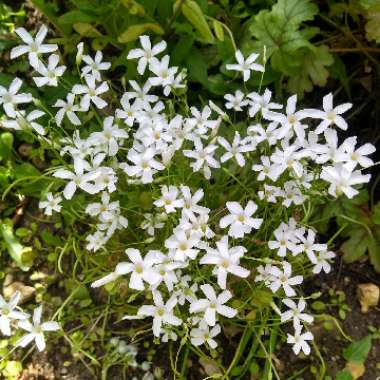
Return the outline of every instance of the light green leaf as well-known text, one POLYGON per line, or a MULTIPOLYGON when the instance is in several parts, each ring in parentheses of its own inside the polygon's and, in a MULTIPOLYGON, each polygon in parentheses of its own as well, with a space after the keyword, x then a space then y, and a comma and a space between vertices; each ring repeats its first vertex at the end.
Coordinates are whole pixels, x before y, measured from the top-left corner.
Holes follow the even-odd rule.
POLYGON ((205 42, 210 43, 214 43, 214 37, 204 15, 201 9, 195 0, 186 0, 183 4, 181 9, 183 14, 187 19, 194 27, 198 31, 205 42))
POLYGON ((18 266, 24 271, 28 271, 32 263, 27 263, 26 260, 30 255, 33 250, 29 247, 24 247, 19 241, 14 234, 12 226, 10 223, 0 222, 0 232, 3 238, 9 254, 18 266))
POLYGON ((343 350, 343 357, 349 362, 357 363, 362 365, 365 361, 368 355, 371 348, 372 339, 372 335, 369 335, 358 341, 351 343, 347 348, 343 350))
POLYGON ((380 3, 377 3, 368 8, 367 15, 367 20, 368 20, 365 26, 366 34, 368 40, 374 40, 378 43, 380 43, 380 3))
POLYGON ((164 34, 164 30, 159 24, 155 23, 145 23, 143 24, 139 24, 133 25, 127 28, 127 30, 122 33, 118 38, 118 42, 123 43, 127 43, 136 40, 137 38, 145 33, 150 30, 151 31, 155 33, 160 35, 164 34))
POLYGON ((215 19, 213 21, 213 26, 214 32, 219 41, 224 41, 224 32, 223 25, 222 23, 215 19))
POLYGON ((302 22, 312 20, 317 13, 318 13, 318 9, 317 5, 313 3, 309 0, 280 0, 273 6, 272 11, 284 20, 287 20, 287 24, 288 28, 291 25, 297 28, 302 22))
POLYGON ((328 51, 328 47, 323 45, 316 48, 303 50, 302 63, 303 70, 299 70, 291 76, 288 82, 288 87, 289 91, 301 95, 305 92, 310 92, 313 88, 313 84, 321 87, 326 85, 329 73, 326 67, 330 66, 333 62, 333 57, 328 51))

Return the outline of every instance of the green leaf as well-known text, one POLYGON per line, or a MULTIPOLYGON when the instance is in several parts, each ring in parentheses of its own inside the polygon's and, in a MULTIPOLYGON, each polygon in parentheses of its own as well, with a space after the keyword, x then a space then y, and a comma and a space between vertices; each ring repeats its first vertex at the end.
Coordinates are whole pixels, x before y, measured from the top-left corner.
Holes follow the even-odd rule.
POLYGON ((367 14, 366 16, 368 21, 367 22, 365 26, 366 34, 368 40, 374 40, 378 43, 380 43, 380 3, 377 3, 368 8, 367 14))
POLYGON ((67 12, 58 18, 58 21, 63 24, 68 24, 81 23, 79 22, 86 23, 96 21, 96 16, 79 10, 75 10, 67 12))
POLYGON ((213 26, 214 32, 219 41, 224 41, 224 31, 223 24, 217 20, 215 19, 213 19, 213 26))
POLYGON ((302 95, 306 92, 310 92, 313 88, 314 85, 321 87, 326 85, 329 73, 326 67, 330 66, 333 62, 333 57, 328 51, 328 47, 323 45, 312 49, 304 49, 302 59, 301 57, 303 70, 299 70, 291 76, 288 82, 288 88, 290 92, 302 95))
POLYGON ((85 37, 90 37, 92 38, 102 36, 102 34, 92 25, 88 23, 80 22, 79 23, 75 23, 73 24, 73 28, 80 36, 85 37))
POLYGON ((343 357, 344 357, 346 361, 355 363, 359 364, 363 364, 365 361, 368 355, 371 348, 372 338, 371 334, 356 342, 351 343, 347 348, 343 350, 343 357))
POLYGON ((372 220, 374 224, 380 225, 380 202, 374 206, 373 211, 372 220))
POLYGON ((350 230, 350 238, 344 242, 340 249, 344 252, 343 258, 346 262, 350 263, 355 261, 362 257, 366 252, 368 248, 367 242, 369 238, 367 230, 363 227, 359 226, 358 228, 354 228, 350 230))
POLYGON ((3 238, 9 254, 15 262, 23 271, 28 271, 31 265, 31 262, 27 263, 25 262, 25 258, 30 256, 32 249, 29 247, 24 247, 19 241, 14 234, 13 229, 11 224, 9 223, 0 222, 0 232, 3 238))
POLYGON ((336 380, 354 380, 354 379, 351 374, 348 370, 341 370, 343 371, 339 371, 336 375, 336 380))
POLYGON ((155 33, 160 35, 164 34, 164 30, 159 24, 155 23, 145 23, 143 24, 139 24, 133 25, 127 28, 118 38, 118 42, 123 43, 127 43, 135 40, 141 35, 142 35, 148 31, 151 31, 155 33))
POLYGON ((193 48, 188 56, 186 60, 186 64, 188 68, 189 72, 189 78, 194 81, 197 81, 205 85, 208 83, 207 64, 199 50, 195 48, 193 48))
POLYGON ((313 3, 309 0, 278 0, 277 4, 274 5, 272 9, 273 12, 282 18, 287 20, 289 26, 291 25, 297 27, 303 22, 312 20, 317 13, 318 13, 318 9, 317 5, 313 3))
POLYGON ((183 4, 181 9, 183 14, 186 18, 194 27, 200 34, 203 40, 207 43, 214 43, 214 37, 204 15, 201 9, 195 0, 186 0, 183 4))
POLYGON ((367 242, 369 255, 371 264, 372 264, 377 272, 380 272, 380 248, 379 250, 380 244, 380 227, 372 228, 373 238, 367 240, 367 242))

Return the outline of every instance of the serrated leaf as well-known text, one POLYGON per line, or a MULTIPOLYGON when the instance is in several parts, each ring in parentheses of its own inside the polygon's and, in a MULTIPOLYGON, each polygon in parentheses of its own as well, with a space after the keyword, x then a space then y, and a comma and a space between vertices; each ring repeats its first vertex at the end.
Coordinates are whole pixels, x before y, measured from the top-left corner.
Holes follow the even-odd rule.
POLYGON ((278 0, 278 2, 273 6, 272 11, 276 14, 282 18, 287 20, 288 26, 291 25, 298 27, 302 22, 312 20, 317 13, 318 13, 318 9, 317 5, 313 3, 309 0, 278 0))
POLYGON ((368 8, 366 17, 368 21, 367 22, 365 26, 366 34, 368 40, 374 40, 378 43, 380 43, 380 3, 377 3, 368 8))
POLYGON ((372 335, 369 335, 358 341, 351 343, 347 348, 343 350, 343 357, 349 362, 357 363, 360 364, 364 363, 368 355, 371 348, 372 339, 372 335))
POLYGON ((186 0, 182 5, 181 9, 183 14, 186 18, 194 27, 200 34, 205 42, 210 43, 214 43, 214 37, 204 15, 201 9, 196 1, 190 0, 186 0))
POLYGON ((302 59, 302 64, 303 70, 300 70, 291 76, 288 82, 288 88, 290 92, 302 95, 306 92, 309 92, 313 89, 314 85, 321 87, 326 85, 329 73, 326 67, 330 66, 333 62, 333 57, 328 51, 328 47, 323 45, 312 49, 305 49, 302 59))
POLYGON ((127 28, 118 38, 118 42, 123 43, 127 43, 136 40, 137 38, 145 33, 150 30, 151 31, 155 33, 160 35, 164 34, 164 30, 159 24, 155 23, 145 23, 143 24, 139 24, 133 25, 127 28))
POLYGON ((366 252, 368 248, 367 241, 369 237, 367 231, 362 227, 358 227, 360 228, 355 228, 350 230, 350 238, 344 242, 340 249, 344 252, 343 258, 346 262, 350 263, 355 261, 362 257, 366 252))

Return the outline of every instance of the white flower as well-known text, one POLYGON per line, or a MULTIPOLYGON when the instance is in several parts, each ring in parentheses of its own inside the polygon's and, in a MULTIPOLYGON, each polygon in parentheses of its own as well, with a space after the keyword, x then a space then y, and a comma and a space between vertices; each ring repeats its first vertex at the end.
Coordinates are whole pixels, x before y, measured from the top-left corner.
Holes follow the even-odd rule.
POLYGON ((225 228, 230 225, 228 232, 229 236, 236 238, 242 238, 246 234, 250 233, 254 229, 259 229, 264 219, 258 218, 252 218, 252 215, 257 211, 257 205, 253 201, 249 201, 244 209, 238 202, 226 202, 226 207, 230 213, 222 218, 221 219, 219 224, 221 228, 225 228))
POLYGON ((194 328, 190 331, 191 343, 195 346, 199 346, 205 343, 207 343, 210 347, 210 348, 214 349, 217 347, 217 343, 213 338, 220 334, 221 330, 220 325, 216 325, 212 328, 210 330, 210 328, 207 324, 203 322, 204 323, 201 322, 198 328, 194 328))
POLYGON ((170 185, 170 186, 163 185, 161 188, 161 194, 162 194, 160 198, 153 203, 157 207, 164 207, 166 213, 171 213, 176 211, 176 208, 180 208, 183 207, 183 199, 179 198, 178 199, 179 193, 178 187, 174 186, 170 185))
POLYGON ((16 344, 16 346, 26 347, 28 344, 34 340, 39 351, 43 351, 45 349, 46 345, 44 337, 44 332, 51 331, 55 331, 60 329, 58 322, 50 321, 41 323, 42 307, 41 305, 34 309, 33 318, 32 324, 29 320, 21 320, 18 324, 19 327, 29 332, 21 338, 16 344))
POLYGON ((141 86, 134 80, 130 80, 129 83, 133 89, 135 91, 129 91, 125 93, 129 100, 134 99, 136 99, 138 107, 142 107, 146 105, 146 103, 156 103, 159 99, 160 98, 156 95, 149 94, 149 92, 152 87, 152 85, 148 79, 143 86, 141 86))
POLYGON ((101 82, 99 86, 97 86, 95 77, 88 75, 84 75, 86 85, 78 84, 74 85, 72 89, 72 93, 76 94, 83 94, 83 96, 80 103, 81 107, 84 111, 88 111, 90 106, 90 102, 94 103, 94 104, 98 109, 102 109, 107 106, 107 102, 102 99, 99 95, 103 94, 109 90, 108 84, 105 82, 101 82))
POLYGON ((153 317, 153 332, 154 336, 159 337, 162 331, 162 324, 167 324, 171 325, 178 326, 182 324, 182 320, 173 314, 173 310, 177 303, 177 299, 173 296, 164 304, 161 293, 157 291, 152 292, 153 297, 154 305, 144 305, 139 308, 137 315, 142 316, 149 316, 153 317))
POLYGON ((81 69, 82 75, 84 75, 91 74, 97 81, 101 81, 101 76, 100 71, 107 70, 111 67, 111 63, 109 62, 102 62, 103 58, 103 55, 101 51, 97 51, 95 55, 94 60, 92 57, 88 55, 84 55, 82 58, 85 63, 87 63, 88 64, 81 69))
POLYGON ((164 222, 168 216, 164 213, 156 215, 153 215, 149 213, 145 213, 144 216, 145 220, 142 222, 140 227, 145 230, 147 230, 147 232, 150 236, 154 236, 155 234, 155 229, 159 229, 163 228, 165 224, 164 222))
POLYGON ((299 244, 299 236, 296 231, 296 228, 294 219, 291 219, 288 225, 282 222, 278 228, 274 231, 274 235, 277 240, 272 240, 268 241, 268 247, 273 250, 277 248, 277 255, 281 257, 285 257, 288 250, 295 256, 301 252, 303 248, 299 244))
POLYGON ((293 286, 301 284, 303 280, 303 277, 299 275, 297 276, 291 277, 292 273, 292 268, 289 262, 283 261, 282 266, 283 264, 283 270, 280 270, 278 267, 272 266, 270 270, 270 273, 273 277, 269 286, 269 287, 275 294, 281 286, 283 288, 287 297, 292 297, 296 295, 296 293, 292 287, 293 286))
POLYGON ((149 70, 157 76, 149 78, 150 83, 154 86, 162 86, 164 89, 164 96, 168 96, 171 90, 171 87, 174 81, 174 77, 179 67, 169 67, 169 56, 165 55, 161 60, 161 61, 156 58, 152 58, 152 59, 149 65, 149 70))
POLYGON ((84 46, 84 43, 82 42, 81 42, 77 44, 77 50, 76 59, 76 63, 78 66, 81 62, 83 57, 84 46))
POLYGON ((231 273, 238 277, 247 278, 250 272, 239 265, 240 260, 247 251, 245 247, 241 246, 237 246, 229 248, 228 236, 223 236, 216 244, 216 249, 206 247, 206 254, 200 259, 200 264, 207 264, 216 265, 212 273, 217 276, 217 282, 221 289, 226 289, 227 274, 231 273))
POLYGON ((286 183, 285 181, 282 197, 283 195, 284 199, 282 203, 285 207, 290 207, 291 204, 299 205, 303 203, 305 199, 299 187, 295 181, 287 181, 286 183))
POLYGON ((116 117, 123 120, 128 126, 132 126, 134 122, 136 117, 136 113, 140 110, 140 106, 136 103, 130 104, 128 95, 124 94, 121 99, 120 102, 122 106, 122 109, 116 109, 115 114, 116 117))
POLYGON ((355 150, 355 147, 357 142, 357 138, 355 135, 354 137, 350 137, 345 140, 342 144, 342 148, 346 154, 342 161, 346 161, 345 165, 351 172, 355 169, 358 164, 363 168, 367 168, 373 165, 373 161, 366 156, 375 152, 376 148, 371 144, 367 143, 355 150))
POLYGON ((50 192, 46 194, 46 200, 44 201, 40 201, 39 204, 39 208, 45 209, 44 212, 47 215, 52 215, 52 211, 60 212, 61 208, 60 202, 62 201, 62 197, 59 195, 53 196, 52 192, 50 192))
POLYGON ((195 140, 195 146, 194 150, 184 150, 183 154, 187 157, 195 159, 195 162, 192 162, 190 165, 193 169, 194 172, 200 171, 202 168, 206 179, 211 179, 211 172, 210 167, 215 168, 219 168, 220 164, 214 157, 215 150, 217 149, 217 146, 212 144, 203 147, 202 143, 198 140, 195 140))
POLYGON ((300 236, 301 243, 298 247, 302 248, 302 252, 305 252, 309 259, 312 263, 316 263, 316 252, 326 251, 327 249, 327 245, 325 244, 317 244, 315 241, 316 237, 316 233, 311 229, 308 229, 307 235, 306 239, 304 236, 300 236))
POLYGON ((236 111, 243 111, 242 107, 246 106, 248 104, 248 100, 244 99, 245 97, 244 93, 242 91, 238 90, 237 90, 234 95, 232 94, 228 94, 224 95, 224 97, 227 101, 224 106, 228 109, 232 109, 236 111))
POLYGON ((325 131, 330 125, 335 125, 344 130, 347 130, 348 126, 345 120, 340 115, 344 113, 352 107, 352 103, 345 103, 335 107, 333 107, 333 95, 334 94, 330 93, 323 97, 323 111, 311 109, 312 110, 306 110, 311 117, 315 118, 322 119, 322 122, 316 127, 315 133, 319 134, 325 131))
POLYGON ((105 148, 105 150, 109 156, 115 156, 119 149, 119 139, 124 139, 128 138, 128 133, 124 130, 119 128, 114 122, 114 117, 109 116, 104 119, 103 124, 103 130, 100 132, 93 132, 87 140, 94 146, 103 145, 105 148))
POLYGON ((39 77, 33 77, 34 82, 36 83, 37 87, 41 87, 46 85, 51 86, 58 86, 58 78, 62 76, 66 69, 66 66, 62 65, 61 66, 57 66, 59 62, 59 56, 56 54, 51 54, 48 59, 48 65, 46 66, 40 61, 38 61, 38 65, 34 67, 37 72, 43 76, 39 77))
POLYGON ((337 164, 334 166, 323 167, 320 176, 323 180, 330 183, 328 193, 335 197, 339 196, 343 193, 350 199, 358 194, 358 190, 354 189, 352 186, 357 184, 368 183, 370 179, 370 174, 362 175, 360 171, 351 171, 342 165, 337 164))
POLYGON ((151 63, 153 57, 154 57, 166 49, 166 42, 162 41, 152 47, 149 36, 143 34, 140 38, 140 42, 142 46, 142 49, 134 49, 130 50, 128 54, 127 59, 139 59, 138 64, 137 70, 140 75, 144 74, 147 64, 151 63))
POLYGON ((333 259, 336 255, 331 251, 324 250, 326 251, 321 251, 316 254, 316 258, 314 267, 313 267, 312 271, 314 274, 318 274, 322 271, 326 272, 324 273, 329 273, 331 270, 331 266, 329 262, 329 260, 333 259))
POLYGON ((195 107, 190 107, 190 112, 193 117, 187 119, 187 123, 193 128, 194 128, 196 133, 200 136, 205 135, 208 130, 215 130, 220 123, 220 119, 214 120, 209 120, 210 116, 211 116, 212 112, 209 106, 205 106, 201 112, 195 107))
POLYGON ((24 28, 16 28, 15 32, 21 39, 25 44, 25 45, 16 46, 11 50, 10 57, 12 59, 16 58, 24 54, 28 53, 28 57, 30 64, 34 67, 38 66, 38 58, 40 54, 48 53, 56 51, 59 47, 55 44, 44 44, 43 41, 48 31, 47 27, 43 24, 35 36, 35 40, 24 28))
POLYGON ((295 354, 297 355, 299 354, 301 350, 306 354, 304 355, 309 355, 311 351, 310 347, 307 341, 313 340, 313 336, 311 332, 307 332, 302 334, 302 325, 298 325, 295 329, 294 335, 288 334, 287 335, 287 343, 292 344, 294 344, 292 348, 295 354))
POLYGON ((93 184, 90 184, 90 181, 93 181, 99 174, 98 172, 94 171, 86 173, 80 172, 74 172, 64 169, 59 169, 54 172, 53 176, 62 179, 69 180, 64 189, 63 194, 66 199, 71 199, 78 187, 85 191, 89 193, 95 193, 97 192, 93 184))
POLYGON ((189 214, 202 214, 207 213, 210 211, 208 208, 198 205, 198 202, 203 198, 204 194, 204 193, 203 189, 198 189, 192 196, 190 188, 187 186, 181 185, 180 188, 182 194, 183 200, 183 206, 182 204, 183 210, 182 208, 183 213, 189 216, 189 214))
POLYGON ((124 163, 120 164, 120 168, 125 171, 126 174, 130 176, 135 176, 139 177, 144 184, 153 182, 153 174, 159 170, 165 169, 164 165, 163 165, 154 158, 156 151, 154 148, 150 147, 142 152, 138 152, 134 149, 130 149, 127 156, 128 160, 129 160, 135 164, 134 166, 124 163))
POLYGON ((262 114, 263 114, 272 109, 280 109, 283 107, 282 105, 277 103, 271 102, 270 101, 272 94, 270 90, 266 88, 263 95, 259 95, 258 93, 254 92, 248 93, 247 97, 252 100, 249 102, 250 106, 249 111, 249 115, 252 119, 260 110, 262 114))
POLYGON ((231 144, 223 137, 218 137, 218 141, 220 145, 224 147, 227 152, 221 156, 220 161, 223 163, 227 161, 232 158, 235 158, 237 162, 240 167, 244 167, 245 163, 244 155, 242 153, 253 151, 254 147, 252 145, 246 144, 241 139, 239 132, 236 131, 232 144, 231 144))
POLYGON ((78 117, 75 113, 76 112, 83 111, 79 106, 74 104, 75 94, 71 93, 68 93, 67 96, 66 101, 59 99, 56 102, 53 106, 54 107, 60 108, 55 116, 55 119, 58 126, 60 126, 62 122, 64 116, 66 115, 70 122, 74 125, 78 126, 82 123, 78 117))
POLYGON ((87 250, 96 252, 97 251, 105 245, 108 239, 104 232, 100 231, 96 231, 94 234, 90 234, 86 236, 86 241, 88 242, 86 246, 87 250))
POLYGON ((239 49, 235 52, 235 57, 238 63, 236 64, 227 64, 226 66, 227 70, 230 70, 239 71, 243 73, 243 78, 245 82, 249 80, 251 73, 251 71, 255 71, 264 72, 264 68, 261 64, 254 63, 260 54, 251 53, 246 60, 239 49))
POLYGON ((15 115, 15 119, 6 120, 2 121, 2 125, 6 128, 17 130, 26 130, 31 129, 41 135, 45 135, 46 132, 42 125, 34 121, 39 118, 45 114, 45 112, 38 110, 34 110, 29 113, 26 116, 26 112, 22 110, 23 111, 17 111, 15 115))
POLYGON ((190 306, 190 313, 197 313, 201 312, 204 313, 204 319, 206 323, 210 326, 215 326, 216 322, 216 315, 219 314, 228 318, 232 318, 236 316, 237 312, 236 310, 232 308, 225 305, 225 304, 232 296, 231 291, 225 290, 217 296, 213 287, 209 284, 199 286, 207 298, 202 299, 194 301, 190 306))
POLYGON ((101 286, 108 282, 113 281, 118 277, 129 273, 131 274, 129 284, 130 289, 145 290, 144 281, 151 285, 155 285, 159 281, 160 277, 157 272, 152 266, 162 261, 159 255, 157 255, 157 251, 149 251, 146 256, 142 258, 140 251, 129 247, 125 252, 127 255, 131 262, 121 262, 117 264, 114 272, 92 283, 92 287, 96 287, 101 286))
POLYGON ((306 309, 306 302, 302 297, 297 304, 291 299, 285 299, 281 301, 290 309, 280 314, 282 323, 292 320, 295 328, 301 323, 301 321, 308 323, 312 323, 314 319, 311 315, 302 312, 306 309))
POLYGON ((11 83, 8 90, 4 86, 0 86, 0 105, 2 105, 7 116, 12 117, 16 117, 16 108, 18 104, 28 103, 32 101, 33 99, 31 94, 21 93, 19 94, 17 93, 20 89, 22 85, 22 81, 16 77, 11 83))
POLYGON ((260 157, 261 161, 261 164, 255 164, 252 166, 252 170, 255 171, 259 172, 257 178, 259 181, 263 181, 267 177, 271 179, 272 181, 276 181, 278 177, 278 167, 271 162, 269 157, 267 156, 262 156, 260 157))
POLYGON ((7 336, 11 336, 11 324, 12 320, 21 320, 26 319, 30 316, 27 314, 16 310, 18 302, 19 302, 21 295, 20 291, 16 291, 10 298, 9 302, 6 302, 0 294, 0 330, 3 335, 7 336))
POLYGON ((277 112, 267 111, 263 113, 263 117, 268 120, 276 121, 280 123, 281 125, 277 138, 290 137, 292 136, 294 131, 301 142, 304 141, 305 135, 305 129, 308 127, 300 122, 311 114, 306 110, 296 111, 297 101, 297 95, 293 95, 288 98, 286 108, 286 114, 279 113, 277 112))
POLYGON ((196 247, 200 240, 200 234, 194 233, 187 233, 181 229, 179 227, 173 231, 173 235, 165 240, 165 247, 166 247, 174 251, 174 259, 178 261, 185 261, 189 258, 194 260, 199 251, 196 247))

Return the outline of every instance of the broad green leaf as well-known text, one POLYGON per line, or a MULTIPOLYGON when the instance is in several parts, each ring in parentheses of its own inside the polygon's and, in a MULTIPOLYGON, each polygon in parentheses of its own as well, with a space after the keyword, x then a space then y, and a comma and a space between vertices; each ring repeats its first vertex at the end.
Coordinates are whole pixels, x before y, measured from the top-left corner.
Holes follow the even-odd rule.
POLYGON ((133 25, 127 28, 127 30, 122 33, 118 38, 118 42, 123 43, 127 43, 135 40, 140 36, 147 32, 147 31, 151 31, 155 33, 160 35, 164 34, 164 30, 159 24, 155 23, 145 23, 143 24, 139 24, 133 25))
POLYGON ((207 68, 207 64, 199 50, 195 48, 193 48, 187 58, 186 62, 189 72, 189 78, 194 81, 194 80, 206 85, 208 81, 207 68))
POLYGON ((30 259, 31 257, 32 249, 29 247, 24 247, 19 241, 14 234, 13 229, 11 224, 9 223, 0 222, 0 232, 7 248, 9 254, 15 262, 23 271, 28 271, 32 263, 30 259))
POLYGON ((346 262, 350 263, 355 261, 362 257, 366 252, 368 247, 367 242, 369 238, 368 233, 364 227, 360 227, 351 229, 350 234, 350 238, 344 242, 341 248, 344 254, 343 257, 346 262))
POLYGON ((351 343, 347 348, 343 350, 343 357, 349 362, 357 363, 362 364, 364 363, 368 355, 371 348, 372 339, 372 335, 369 335, 358 341, 351 343))
POLYGON ((72 24, 81 22, 86 23, 96 21, 96 16, 79 10, 74 10, 68 12, 64 14, 58 18, 58 21, 63 24, 72 24))
POLYGON ((314 85, 321 87, 326 85, 329 73, 326 67, 330 66, 333 62, 333 57, 328 51, 328 47, 323 45, 312 49, 303 49, 302 64, 303 70, 300 70, 291 76, 288 82, 288 88, 290 92, 302 95, 306 92, 310 92, 313 88, 314 85))
POLYGON ((183 14, 187 19, 194 27, 200 34, 203 40, 208 43, 214 43, 214 37, 204 15, 201 9, 195 0, 186 0, 183 4, 181 9, 183 14))
POLYGON ((283 19, 287 21, 288 28, 290 25, 298 27, 302 22, 312 20, 317 13, 318 13, 318 9, 317 5, 313 3, 309 0, 278 0, 278 2, 273 6, 272 11, 283 19))
POLYGON ((372 220, 374 224, 380 225, 380 202, 374 206, 373 211, 372 220))
POLYGON ((342 370, 337 373, 336 376, 335 380, 354 380, 351 374, 348 370, 342 370))

